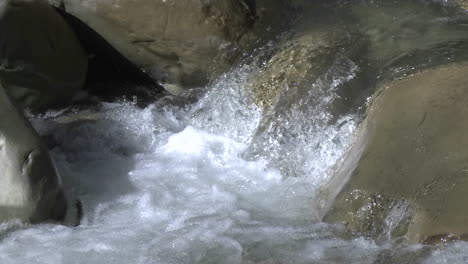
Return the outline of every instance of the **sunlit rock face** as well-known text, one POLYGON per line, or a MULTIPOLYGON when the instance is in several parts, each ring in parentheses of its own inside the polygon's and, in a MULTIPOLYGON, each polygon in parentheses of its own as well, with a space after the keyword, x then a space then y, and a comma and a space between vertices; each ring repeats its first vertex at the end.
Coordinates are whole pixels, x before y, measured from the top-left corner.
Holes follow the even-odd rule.
POLYGON ((262 1, 257 1, 259 19, 254 27, 255 34, 268 38, 268 32, 274 32, 277 38, 272 40, 261 49, 263 54, 260 60, 260 71, 249 80, 249 88, 257 105, 267 109, 274 107, 282 100, 287 97, 292 101, 304 97, 304 93, 310 92, 319 79, 325 75, 332 65, 338 61, 348 59, 359 65, 367 52, 369 44, 368 37, 352 26, 346 25, 342 13, 345 8, 338 4, 313 1, 274 1, 266 3, 262 1), (293 19, 282 24, 273 18, 282 15, 293 19), (256 28, 263 23, 273 24, 265 33, 256 28), (338 17, 332 19, 326 14, 333 11, 338 17), (286 30, 282 34, 281 30, 286 30))
POLYGON ((76 91, 84 85, 87 68, 87 58, 73 32, 59 14, 50 6, 42 1, 30 0, 5 0, 0 3, 0 60, 0 78, 8 93, 24 107, 35 109, 40 109, 55 105, 64 104, 71 100, 76 91))
POLYGON ((457 5, 458 5, 462 8, 466 10, 468 10, 468 1, 466 0, 457 0, 455 1, 457 5))
MULTIPOLYGON (((468 170, 468 152, 466 148, 468 142, 466 117, 468 113, 468 63, 449 65, 427 70, 402 79, 382 84, 369 109, 356 143, 334 181, 345 184, 325 218, 329 222, 344 222, 351 229, 361 234, 373 237, 388 238, 404 236, 415 242, 427 241, 432 242, 433 238, 462 237, 468 232, 466 225, 468 218, 466 207, 468 200, 467 188, 468 170)), ((331 187, 336 188, 336 184, 331 187)))
POLYGON ((342 32, 330 30, 330 31, 317 30, 303 33, 288 40, 281 44, 279 50, 266 62, 257 75, 252 77, 249 87, 253 94, 255 103, 263 108, 268 109, 276 105, 280 100, 282 96, 292 97, 293 100, 299 98, 312 89, 317 79, 325 74, 337 59, 347 57, 351 58, 364 48, 367 42, 358 35, 349 34, 345 36, 341 35, 342 32), (343 47, 347 48, 345 53, 343 47))
POLYGON ((256 75, 250 85, 254 96, 255 103, 260 106, 268 108, 275 104, 278 100, 281 93, 296 87, 302 87, 306 85, 310 85, 323 71, 327 69, 332 60, 333 43, 331 34, 323 33, 321 34, 313 34, 304 36, 293 40, 289 43, 269 60, 257 76, 256 75))
POLYGON ((61 220, 65 214, 66 208, 66 202, 57 173, 46 149, 43 145, 39 137, 21 112, 11 101, 6 94, 2 86, 0 86, 0 196, 0 222, 17 219, 27 222, 35 223, 47 220, 61 220))
MULTIPOLYGON (((242 36, 254 20, 253 1, 244 1, 224 0, 220 1, 162 0, 113 1, 81 0, 64 0, 62 4, 68 12, 74 15, 92 27, 124 55, 137 65, 143 68, 157 79, 169 84, 175 84, 172 92, 177 92, 179 87, 198 86, 206 83, 213 60, 220 52, 219 45, 226 45, 237 40, 242 36)), ((50 1, 59 5, 61 1, 50 1)))

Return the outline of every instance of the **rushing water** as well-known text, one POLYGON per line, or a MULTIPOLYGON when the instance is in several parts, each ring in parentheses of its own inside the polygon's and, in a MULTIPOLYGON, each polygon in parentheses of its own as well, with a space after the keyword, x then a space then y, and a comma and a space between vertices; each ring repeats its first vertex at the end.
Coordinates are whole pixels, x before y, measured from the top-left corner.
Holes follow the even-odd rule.
MULTIPOLYGON (((343 227, 321 223, 316 219, 314 199, 320 186, 324 182, 351 142, 356 125, 356 116, 349 115, 331 124, 323 122, 306 138, 302 138, 303 150, 316 149, 304 158, 304 174, 299 177, 283 177, 274 158, 243 159, 242 155, 248 148, 261 117, 261 110, 249 101, 249 97, 242 88, 250 71, 244 67, 229 74, 209 88, 203 98, 193 105, 176 106, 167 99, 141 110, 131 103, 104 104, 95 112, 90 111, 51 113, 33 121, 37 129, 57 144, 52 150, 52 154, 62 175, 67 191, 83 201, 85 215, 81 225, 76 227, 48 224, 29 226, 14 222, 1 225, 0 263, 278 263, 396 263, 400 261, 426 260, 426 263, 462 263, 468 256, 464 251, 468 245, 462 242, 436 248, 393 241, 381 243, 364 238, 352 238, 343 227)), ((282 143, 292 144, 296 147, 299 143, 295 141, 282 143)))
MULTIPOLYGON (((62 263, 139 263, 143 264, 170 263, 260 263, 264 264, 289 263, 468 263, 468 242, 456 242, 435 246, 407 244, 404 240, 377 241, 349 234, 344 227, 320 222, 320 206, 318 197, 321 186, 327 182, 352 143, 360 118, 357 108, 337 115, 329 107, 340 98, 338 89, 364 71, 358 62, 343 55, 337 57, 326 72, 311 85, 314 89, 298 98, 287 108, 275 113, 274 123, 259 131, 263 118, 268 114, 255 105, 247 87, 250 78, 259 71, 257 63, 242 64, 198 92, 201 96, 195 103, 167 97, 143 109, 130 102, 105 103, 90 110, 68 109, 33 118, 33 125, 47 140, 70 199, 80 199, 85 210, 81 225, 74 227, 51 224, 29 226, 15 221, 0 225, 0 264, 37 263, 51 264, 62 263)), ((391 75, 421 66, 417 59, 407 53, 415 43, 404 40, 399 47, 387 47, 382 56, 391 56, 399 48, 403 55, 390 63, 374 63, 383 68, 390 68, 391 75), (412 58, 413 64, 406 63, 412 58)), ((441 38, 452 45, 449 56, 456 57, 464 43, 453 44, 461 26, 457 25, 441 38)), ((434 58, 447 59, 448 55, 434 40, 431 47, 434 58)), ((453 22, 439 18, 429 22, 438 24, 437 31, 453 22)), ((371 63, 377 61, 372 56, 376 51, 371 49, 371 63)), ((374 32, 373 38, 385 38, 374 32)), ((381 30, 377 24, 373 31, 381 30)))

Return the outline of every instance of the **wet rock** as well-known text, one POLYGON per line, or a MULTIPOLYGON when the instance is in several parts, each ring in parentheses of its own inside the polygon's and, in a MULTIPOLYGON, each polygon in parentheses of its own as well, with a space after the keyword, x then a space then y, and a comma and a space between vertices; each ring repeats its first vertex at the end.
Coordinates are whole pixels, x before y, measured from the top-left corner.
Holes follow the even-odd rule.
POLYGON ((306 35, 293 40, 271 58, 250 83, 251 90, 256 104, 266 108, 270 107, 278 101, 281 93, 293 88, 303 86, 308 82, 309 85, 324 71, 329 67, 333 59, 332 55, 333 51, 333 47, 330 40, 332 34, 322 33, 315 35, 306 35))
MULTIPOLYGON (((314 28, 302 31, 288 40, 280 44, 276 52, 250 80, 247 87, 251 93, 253 102, 262 108, 262 117, 248 150, 244 154, 244 158, 251 159, 265 158, 274 166, 278 168, 285 177, 294 177, 304 175, 304 164, 310 152, 303 144, 303 139, 320 132, 320 129, 336 122, 353 107, 349 102, 359 97, 362 92, 364 85, 356 85, 361 82, 355 78, 361 70, 359 66, 361 62, 359 58, 366 49, 367 41, 358 34, 351 33, 345 34, 336 27, 326 27, 314 28)), ((318 144, 311 151, 317 151, 318 144)))
POLYGON ((50 220, 60 220, 64 217, 67 205, 58 175, 47 150, 34 130, 22 113, 8 97, 4 89, 0 85, 0 189, 0 222, 17 219, 27 222, 35 223, 50 220))
POLYGON ((0 59, 0 80, 9 94, 24 107, 30 108, 34 110, 64 104, 71 100, 76 91, 83 87, 86 78, 87 64, 87 59, 76 37, 68 25, 52 7, 42 1, 36 0, 5 0, 0 3, 0 59))
POLYGON ((319 78, 323 76, 338 59, 346 57, 360 64, 362 55, 367 53, 368 40, 360 31, 343 23, 343 14, 336 11, 342 9, 341 5, 314 1, 291 0, 293 1, 275 1, 267 2, 258 0, 257 4, 259 17, 253 31, 258 35, 268 39, 268 33, 272 32, 281 38, 271 40, 261 51, 260 70, 250 81, 250 87, 256 104, 268 109, 276 104, 281 97, 290 97, 297 91, 299 97, 294 99, 302 98, 310 91, 319 78), (276 18, 280 14, 287 17, 279 22, 276 18), (269 28, 263 31, 257 27, 269 28), (277 31, 288 30, 282 34, 277 31), (338 14, 339 18, 334 17, 338 14))
POLYGON ((468 141, 468 123, 466 119, 468 112, 468 64, 464 63, 438 67, 381 85, 357 136, 357 141, 334 178, 324 193, 328 200, 334 200, 324 220, 328 222, 343 222, 352 230, 362 235, 383 238, 406 236, 410 241, 421 242, 440 237, 466 237, 468 216, 466 205, 468 201, 468 152, 466 148, 468 141))
POLYGON ((251 55, 258 53, 258 50, 263 50, 266 56, 271 55, 265 50, 272 46, 272 44, 282 38, 288 27, 295 17, 294 13, 295 9, 289 1, 279 0, 255 0, 253 6, 255 11, 253 16, 255 21, 250 29, 233 45, 229 45, 223 48, 223 50, 216 58, 210 69, 210 75, 216 77, 226 72, 226 68, 221 65, 235 65, 244 64, 251 59, 251 55))
POLYGON ((169 0, 163 1, 144 0, 130 1, 101 1, 69 0, 57 1, 51 0, 51 2, 64 7, 67 11, 92 27, 128 59, 144 69, 157 79, 169 84, 166 88, 175 93, 180 92, 180 87, 186 87, 202 85, 207 82, 208 74, 207 70, 211 65, 214 59, 220 52, 219 45, 226 45, 239 39, 253 22, 253 1, 236 1, 232 0, 212 1, 169 0))
POLYGON ((440 6, 430 1, 406 0, 385 1, 386 0, 351 2, 348 8, 348 12, 351 16, 348 22, 354 25, 370 39, 370 45, 368 57, 371 63, 375 64, 375 67, 379 67, 389 64, 403 56, 415 51, 427 50, 441 44, 460 40, 460 36, 466 35, 466 27, 455 26, 451 23, 448 23, 452 14, 440 6))
POLYGON ((455 1, 457 5, 458 5, 462 8, 466 10, 468 10, 468 1, 466 0, 457 0, 455 1))
MULTIPOLYGON (((60 13, 65 20, 71 27, 75 33, 85 51, 88 58, 88 71, 85 86, 85 90, 91 94, 96 96, 105 101, 128 100, 137 100, 138 105, 143 107, 154 101, 166 92, 164 88, 154 79, 120 53, 108 42, 93 29, 79 19, 60 8, 56 8, 56 11, 60 13)), ((75 97, 75 104, 77 98, 75 97)))
POLYGON ((366 48, 367 41, 358 34, 351 33, 345 34, 342 31, 332 27, 321 30, 315 30, 308 32, 303 32, 284 42, 280 43, 278 51, 268 60, 255 76, 252 77, 249 83, 249 88, 252 92, 255 103, 267 110, 277 105, 280 101, 284 101, 286 97, 291 101, 297 100, 306 96, 320 80, 338 61, 355 59, 356 64, 360 63, 358 58, 366 48))

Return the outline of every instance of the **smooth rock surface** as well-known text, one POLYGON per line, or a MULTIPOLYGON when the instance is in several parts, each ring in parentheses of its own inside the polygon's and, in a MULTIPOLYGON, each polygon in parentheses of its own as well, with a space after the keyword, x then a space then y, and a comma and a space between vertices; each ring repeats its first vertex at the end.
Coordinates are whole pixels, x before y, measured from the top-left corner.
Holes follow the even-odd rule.
POLYGON ((88 57, 88 68, 85 89, 89 94, 97 96, 101 99, 107 101, 112 101, 124 99, 133 100, 138 97, 138 104, 142 106, 153 101, 165 92, 164 88, 154 79, 126 58, 93 29, 79 19, 60 8, 54 9, 61 15, 74 31, 88 57))
POLYGON ((351 2, 348 13, 354 21, 350 23, 368 37, 370 44, 368 57, 371 63, 379 67, 388 66, 404 56, 416 51, 429 50, 441 45, 460 40, 466 33, 466 27, 458 25, 454 26, 447 17, 448 12, 445 8, 430 1, 423 3, 418 0, 396 0, 392 1, 379 0, 371 2, 367 1, 357 2, 351 2))
POLYGON ((456 0, 455 2, 462 8, 466 10, 468 10, 468 1, 466 0, 456 0))
POLYGON ((214 59, 220 52, 219 47, 234 42, 243 35, 253 20, 253 1, 222 0, 214 1, 168 0, 164 1, 145 0, 127 1, 65 0, 61 2, 50 0, 57 5, 63 5, 68 12, 74 15, 89 25, 99 33, 127 58, 144 69, 156 79, 169 84, 174 84, 172 92, 177 93, 180 87, 196 86, 205 84, 209 75, 208 70, 212 64, 214 59))
POLYGON ((83 87, 86 78, 87 64, 87 59, 79 43, 70 27, 54 9, 45 2, 38 0, 5 0, 0 3, 0 57, 0 79, 9 94, 23 106, 33 109, 41 109, 51 106, 65 104, 71 100, 76 91, 83 87))
POLYGON ((37 134, 21 112, 8 97, 4 89, 0 85, 0 189, 0 222, 16 219, 34 223, 49 220, 62 220, 66 210, 66 200, 62 190, 60 180, 47 150, 37 134))
POLYGON ((357 142, 332 182, 329 190, 336 188, 338 183, 344 185, 324 220, 330 222, 345 222, 350 229, 367 236, 385 238, 405 236, 412 242, 434 242, 434 238, 466 237, 468 216, 466 205, 468 201, 468 151, 466 147, 468 143, 468 64, 464 63, 438 67, 395 81, 384 84, 368 110, 368 114, 361 127, 357 142))

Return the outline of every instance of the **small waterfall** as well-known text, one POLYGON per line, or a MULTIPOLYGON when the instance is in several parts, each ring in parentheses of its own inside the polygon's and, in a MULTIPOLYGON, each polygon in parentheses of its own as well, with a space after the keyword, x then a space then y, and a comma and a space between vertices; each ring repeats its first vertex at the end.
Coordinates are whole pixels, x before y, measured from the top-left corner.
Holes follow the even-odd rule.
MULTIPOLYGON (((51 224, 30 225, 14 222, 0 224, 0 263, 10 264, 29 263, 135 263, 142 264, 242 263, 246 264, 315 263, 465 263, 467 258, 468 242, 459 242, 435 246, 407 244, 404 240, 377 241, 350 233, 344 225, 322 223, 318 210, 318 196, 322 187, 327 184, 352 144, 376 80, 365 83, 370 87, 361 87, 361 79, 370 73, 377 75, 386 69, 392 69, 391 78, 398 78, 420 67, 432 66, 418 62, 433 50, 434 65, 443 61, 448 42, 453 56, 458 58, 466 44, 456 36, 466 25, 461 22, 442 22, 438 16, 433 20, 419 22, 442 25, 436 29, 446 33, 442 41, 432 39, 428 49, 415 49, 399 41, 407 53, 397 58, 388 55, 401 46, 393 46, 381 53, 368 42, 370 38, 385 39, 380 26, 365 29, 373 36, 363 37, 371 58, 356 56, 343 50, 352 49, 352 45, 343 45, 334 52, 331 60, 313 80, 301 86, 283 86, 279 98, 270 108, 257 105, 251 86, 255 78, 264 71, 271 54, 255 53, 206 87, 198 88, 188 92, 185 99, 168 96, 142 109, 132 102, 101 103, 88 111, 73 107, 31 118, 33 125, 47 142, 69 195, 83 201, 84 217, 81 225, 74 227, 51 224), (352 103, 345 96, 355 93, 355 85, 360 88, 352 103)), ((375 9, 386 12, 387 5, 378 6, 379 1, 357 1, 366 8, 356 10, 364 13, 375 9)), ((346 23, 345 33, 354 32, 346 23)), ((345 8, 353 1, 341 1, 345 8)), ((397 6, 391 5, 391 11, 399 10, 397 6)), ((432 4, 421 0, 432 10, 432 4)), ((292 25, 290 35, 296 33, 292 25)))

